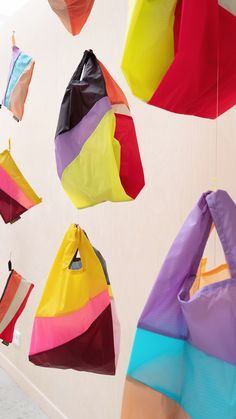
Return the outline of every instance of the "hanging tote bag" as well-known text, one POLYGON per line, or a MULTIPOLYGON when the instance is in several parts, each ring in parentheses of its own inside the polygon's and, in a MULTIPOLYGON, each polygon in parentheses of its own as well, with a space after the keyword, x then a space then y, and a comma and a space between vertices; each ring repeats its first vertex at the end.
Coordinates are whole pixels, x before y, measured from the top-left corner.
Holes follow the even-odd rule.
POLYGON ((128 371, 123 402, 122 419, 165 419, 170 418, 213 419, 232 418, 236 417, 236 253, 236 206, 227 193, 223 191, 204 194, 188 217, 170 250, 164 263, 139 321, 128 371), (213 221, 223 247, 228 266, 221 267, 216 272, 212 271, 205 283, 199 284, 194 293, 191 293, 204 249, 213 221), (219 281, 219 271, 222 275, 219 281))
POLYGON ((41 203, 42 199, 37 196, 33 190, 20 171, 8 150, 4 150, 0 155, 0 213, 5 223, 13 222, 20 218, 22 214, 37 204, 41 203))
POLYGON ((24 112, 24 107, 33 73, 35 62, 31 57, 20 50, 17 46, 13 44, 12 51, 12 58, 9 70, 7 84, 2 104, 13 113, 13 116, 18 122, 22 120, 24 112))
POLYGON ((82 29, 86 22, 89 16, 93 6, 95 0, 48 0, 50 5, 52 9, 57 15, 67 30, 73 35, 78 35, 82 29))
POLYGON ((106 201, 128 201, 136 198, 144 185, 144 178, 134 125, 125 95, 103 65, 90 50, 85 52, 82 60, 72 78, 67 88, 62 102, 56 134, 55 143, 56 160, 58 175, 67 194, 77 208, 85 208, 106 201))
POLYGON ((7 345, 12 342, 13 338, 14 331, 15 325, 18 319, 22 313, 25 307, 29 297, 33 289, 34 285, 26 280, 19 274, 15 270, 11 270, 11 272, 8 279, 0 301, 0 337, 3 341, 3 343, 7 345))
POLYGON ((85 233, 75 225, 71 225, 65 236, 49 275, 42 297, 35 316, 31 341, 29 360, 36 365, 40 366, 91 372, 110 375, 115 374, 119 350, 119 323, 117 319, 114 302, 106 271, 105 262, 99 252, 94 250, 85 233), (80 258, 76 256, 79 250, 80 258))
POLYGON ((133 93, 144 101, 152 105, 174 112, 208 118, 215 118, 236 104, 236 55, 231 52, 235 50, 236 36, 236 11, 235 2, 230 0, 197 0, 135 0, 131 2, 129 24, 122 63, 122 68, 133 93))

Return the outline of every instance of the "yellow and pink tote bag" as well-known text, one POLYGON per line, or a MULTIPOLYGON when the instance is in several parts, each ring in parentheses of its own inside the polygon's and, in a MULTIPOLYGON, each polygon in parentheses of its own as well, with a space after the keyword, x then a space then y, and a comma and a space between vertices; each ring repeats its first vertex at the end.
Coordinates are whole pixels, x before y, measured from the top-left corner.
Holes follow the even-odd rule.
POLYGON ((51 270, 40 302, 35 317, 31 341, 29 360, 37 366, 76 370, 111 375, 115 374, 119 348, 119 323, 116 315, 115 308, 104 260, 99 252, 94 249, 83 230, 76 225, 72 224, 66 233, 51 270), (76 257, 79 251, 80 258, 76 257))

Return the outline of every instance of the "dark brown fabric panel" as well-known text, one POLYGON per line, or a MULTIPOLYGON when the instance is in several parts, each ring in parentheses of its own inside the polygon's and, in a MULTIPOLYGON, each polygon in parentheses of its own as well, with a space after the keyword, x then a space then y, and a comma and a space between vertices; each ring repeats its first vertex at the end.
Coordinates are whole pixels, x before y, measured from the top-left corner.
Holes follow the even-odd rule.
POLYGON ((84 55, 79 65, 71 79, 67 87, 61 106, 56 134, 56 136, 64 132, 66 132, 78 124, 94 105, 99 100, 107 95, 105 81, 97 59, 91 50, 85 51, 84 55), (80 80, 83 70, 84 69, 82 80, 80 80))
POLYGON ((36 365, 47 367, 65 369, 74 369, 80 371, 85 371, 100 374, 115 375, 115 358, 114 347, 113 328, 111 306, 109 305, 101 314, 85 333, 67 343, 53 349, 29 356, 29 360, 36 365))
POLYGON ((27 209, 22 206, 16 201, 1 190, 0 191, 0 213, 5 223, 8 223, 13 221, 17 219, 20 215, 24 213, 27 209))

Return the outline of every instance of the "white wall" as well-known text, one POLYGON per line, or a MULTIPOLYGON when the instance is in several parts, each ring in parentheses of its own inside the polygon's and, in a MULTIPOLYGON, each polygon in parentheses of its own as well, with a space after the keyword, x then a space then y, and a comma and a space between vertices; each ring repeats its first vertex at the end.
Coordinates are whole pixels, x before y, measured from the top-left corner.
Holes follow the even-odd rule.
MULTIPOLYGON (((13 138, 13 156, 26 177, 39 195, 44 197, 43 203, 25 214, 20 221, 11 226, 0 222, 0 283, 2 288, 6 279, 6 266, 11 249, 14 267, 25 277, 34 282, 36 286, 25 311, 17 325, 22 334, 21 348, 0 346, 0 364, 10 372, 15 378, 46 410, 51 417, 61 417, 59 410, 69 419, 118 419, 124 379, 137 320, 165 255, 174 237, 188 213, 202 192, 214 187, 215 166, 216 122, 176 115, 145 105, 132 96, 119 68, 126 26, 127 0, 97 0, 87 25, 79 37, 73 38, 69 35, 53 13, 46 1, 31 0, 13 19, 0 28, 0 92, 4 90, 10 56, 11 29, 16 30, 16 39, 20 47, 35 58, 36 64, 22 124, 17 124, 5 109, 0 112, 0 139, 1 149, 5 149, 9 135, 13 138), (75 209, 64 192, 57 177, 54 154, 54 137, 60 104, 66 85, 82 56, 83 50, 91 47, 108 68, 128 96, 135 121, 146 178, 146 187, 134 203, 113 204, 109 203, 80 211, 75 209), (104 255, 107 261, 122 328, 122 341, 120 361, 117 376, 113 378, 75 372, 51 370, 36 367, 30 364, 27 359, 33 316, 45 283, 50 268, 65 231, 72 222, 79 223, 88 233, 91 240, 104 255), (47 404, 43 394, 58 408, 58 412, 47 404)), ((218 187, 227 189, 236 200, 235 163, 236 150, 235 131, 235 120, 236 114, 235 109, 218 119, 218 187)), ((213 261, 213 242, 208 253, 213 261)))

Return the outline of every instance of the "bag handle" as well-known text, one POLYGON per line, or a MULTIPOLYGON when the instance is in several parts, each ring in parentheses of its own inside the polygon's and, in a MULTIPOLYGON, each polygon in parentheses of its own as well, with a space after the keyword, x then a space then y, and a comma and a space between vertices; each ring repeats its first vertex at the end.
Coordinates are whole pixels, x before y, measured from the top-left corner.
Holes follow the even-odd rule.
MULTIPOLYGON (((179 319, 175 317, 175 313, 177 301, 177 297, 180 291, 184 289, 184 292, 188 293, 191 287, 199 266, 202 256, 212 225, 212 217, 209 210, 206 198, 212 192, 208 192, 203 194, 188 216, 176 237, 165 259, 151 293, 145 306, 139 321, 139 326, 150 328, 150 324, 154 324, 153 330, 159 330, 157 325, 164 320, 167 325, 169 321, 171 333, 175 331, 178 323, 179 319), (155 313, 155 321, 152 313, 155 313)), ((187 331, 183 330, 183 337, 187 331)))
POLYGON ((223 249, 227 264, 228 264, 231 276, 236 278, 236 205, 226 191, 219 190, 217 191, 204 194, 205 199, 201 199, 198 204, 203 213, 207 213, 207 218, 210 218, 211 226, 209 231, 209 220, 206 230, 203 229, 203 235, 199 245, 197 254, 191 272, 194 277, 196 274, 205 249, 206 244, 212 228, 212 223, 214 224, 223 249))
POLYGON ((83 55, 82 59, 73 75, 71 79, 71 82, 75 80, 78 81, 82 80, 81 79, 81 77, 84 67, 88 62, 91 57, 95 62, 96 58, 92 50, 90 49, 91 50, 86 50, 83 55))
POLYGON ((225 257, 229 267, 230 272, 232 277, 236 278, 236 205, 226 191, 220 190, 212 193, 207 196, 207 204, 217 231, 220 240, 224 251, 225 257))
POLYGON ((92 260, 96 263, 97 259, 96 253, 85 232, 76 224, 72 224, 69 228, 65 236, 60 248, 61 252, 59 256, 62 261, 62 268, 65 269, 71 270, 70 267, 71 263, 75 256, 78 250, 79 250, 81 260, 82 264, 82 269, 90 270, 91 263, 87 263, 87 261, 92 260))
POLYGON ((60 249, 62 252, 62 268, 65 269, 69 269, 69 267, 75 255, 79 248, 82 264, 84 266, 86 263, 85 256, 83 250, 80 249, 81 248, 82 230, 75 224, 71 224, 64 238, 60 249))
MULTIPOLYGON (((169 334, 174 337, 181 321, 182 312, 176 309, 177 299, 182 298, 189 297, 189 293, 197 273, 198 268, 212 227, 212 221, 214 223, 224 250, 225 255, 232 277, 236 277, 236 205, 225 191, 218 191, 216 192, 208 192, 202 195, 200 199, 187 218, 170 249, 163 264, 148 300, 145 306, 139 321, 139 326, 160 332, 159 326, 163 324, 169 325, 169 334), (177 310, 179 317, 175 315, 177 310)), ((188 332, 187 325, 183 321, 181 333, 185 337, 188 332)))

